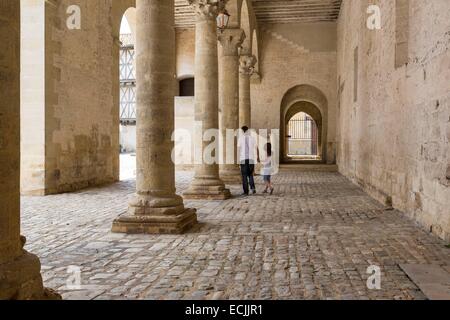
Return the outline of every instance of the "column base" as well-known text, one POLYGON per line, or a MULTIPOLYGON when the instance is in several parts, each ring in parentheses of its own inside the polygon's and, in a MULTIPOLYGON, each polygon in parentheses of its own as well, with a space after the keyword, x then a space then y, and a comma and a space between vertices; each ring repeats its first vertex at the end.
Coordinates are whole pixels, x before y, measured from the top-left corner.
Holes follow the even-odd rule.
POLYGON ((182 212, 174 215, 131 215, 127 213, 120 216, 113 222, 112 232, 116 233, 139 234, 181 234, 183 233, 197 224, 197 217, 195 209, 186 209, 182 212))
POLYGON ((236 185, 238 184, 242 184, 242 178, 241 174, 231 173, 231 174, 227 172, 228 173, 221 173, 220 177, 222 181, 226 184, 236 185))
POLYGON ((239 165, 235 165, 230 166, 226 165, 227 166, 221 166, 220 171, 220 179, 226 184, 241 184, 242 182, 242 176, 239 165))
POLYGON ((231 192, 223 186, 201 186, 195 185, 197 186, 191 186, 188 190, 183 193, 183 197, 186 199, 195 200, 226 200, 231 198, 231 192))
POLYGON ((14 260, 8 263, 0 264, 0 300, 61 300, 61 296, 53 290, 44 288, 42 278, 40 272, 41 266, 38 257, 25 251, 23 254, 14 260))

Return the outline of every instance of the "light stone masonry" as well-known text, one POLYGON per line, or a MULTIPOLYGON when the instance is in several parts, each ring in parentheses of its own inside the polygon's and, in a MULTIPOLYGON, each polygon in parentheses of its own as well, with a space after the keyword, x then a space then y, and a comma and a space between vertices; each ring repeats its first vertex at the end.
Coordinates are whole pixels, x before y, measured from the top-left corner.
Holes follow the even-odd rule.
MULTIPOLYGON (((204 152, 212 141, 205 141, 205 132, 211 129, 219 131, 218 98, 218 46, 216 17, 225 4, 225 1, 204 0, 188 0, 196 13, 196 23, 195 84, 195 116, 196 128, 195 137, 196 153, 199 152, 201 159, 199 164, 195 163, 195 176, 190 187, 183 195, 185 198, 196 199, 210 199, 223 200, 230 197, 230 193, 219 176, 219 167, 217 159, 212 165, 206 162, 203 156, 204 152)), ((214 153, 210 157, 218 159, 219 155, 214 153)))
POLYGON ((450 242, 450 181, 447 177, 450 159, 450 2, 446 0, 423 1, 419 0, 399 1, 383 0, 378 2, 382 13, 382 30, 370 30, 364 27, 366 16, 365 11, 370 1, 344 0, 338 25, 338 76, 345 85, 341 94, 338 121, 338 162, 340 171, 380 201, 403 211, 429 231, 450 242), (353 50, 359 46, 358 100, 353 102, 353 50), (408 52, 407 63, 399 64, 396 56, 399 43, 403 43, 408 52), (403 34, 396 33, 398 27, 403 34))

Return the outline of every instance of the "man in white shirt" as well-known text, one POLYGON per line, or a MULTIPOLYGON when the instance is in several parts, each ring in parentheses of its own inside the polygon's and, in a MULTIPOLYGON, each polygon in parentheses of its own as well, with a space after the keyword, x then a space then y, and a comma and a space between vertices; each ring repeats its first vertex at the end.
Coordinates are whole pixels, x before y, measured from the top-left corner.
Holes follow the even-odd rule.
POLYGON ((243 183, 244 195, 249 195, 249 183, 253 194, 257 193, 254 181, 254 175, 255 165, 258 159, 257 152, 257 146, 256 139, 252 136, 250 131, 248 127, 244 126, 241 132, 238 140, 238 144, 240 159, 240 164, 243 183))

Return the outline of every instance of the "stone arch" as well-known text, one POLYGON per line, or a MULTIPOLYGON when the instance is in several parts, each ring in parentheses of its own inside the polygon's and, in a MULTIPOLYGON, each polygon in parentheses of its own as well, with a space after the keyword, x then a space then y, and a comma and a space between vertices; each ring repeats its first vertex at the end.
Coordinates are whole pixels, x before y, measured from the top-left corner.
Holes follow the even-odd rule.
POLYGON ((257 30, 255 29, 253 30, 252 41, 252 55, 256 57, 257 61, 255 67, 255 73, 258 77, 260 74, 260 64, 259 60, 260 58, 259 54, 258 37, 257 30))
MULTIPOLYGON (((136 0, 122 0, 113 2, 111 18, 112 30, 112 36, 115 43, 112 54, 113 58, 112 73, 112 83, 113 101, 114 105, 112 118, 113 120, 114 131, 112 135, 113 145, 119 146, 115 149, 114 156, 114 164, 117 168, 118 175, 120 180, 120 153, 121 139, 120 108, 120 44, 120 31, 123 18, 126 17, 129 23, 135 42, 136 36, 135 32, 136 20, 136 0)), ((133 136, 133 130, 132 131, 130 126, 127 131, 133 136)))
POLYGON ((243 0, 241 8, 240 23, 241 29, 244 31, 245 35, 245 39, 242 45, 241 54, 246 55, 248 55, 252 53, 252 41, 253 39, 251 26, 251 22, 247 0, 243 0))
MULTIPOLYGON (((300 113, 304 113, 312 118, 317 128, 317 143, 316 148, 317 146, 317 156, 321 157, 322 153, 322 134, 323 118, 321 113, 319 109, 313 104, 309 102, 304 101, 300 101, 293 104, 287 111, 284 124, 288 124, 291 120, 293 118, 300 113)), ((289 151, 290 147, 286 145, 285 155, 289 151)), ((286 126, 285 132, 288 133, 288 127, 286 126)), ((312 137, 312 141, 316 141, 316 139, 312 137)), ((288 138, 285 139, 288 140, 288 138)))
POLYGON ((328 100, 321 90, 311 85, 304 84, 293 87, 286 92, 281 102, 280 115, 280 159, 284 162, 291 162, 292 160, 287 155, 287 148, 286 125, 290 118, 299 112, 304 112, 310 115, 315 121, 319 129, 319 155, 322 162, 327 162, 327 145, 328 123, 328 100))
POLYGON ((242 55, 252 55, 256 57, 257 61, 255 67, 255 71, 252 77, 252 82, 259 83, 260 79, 260 65, 259 58, 260 60, 259 48, 258 27, 253 9, 252 2, 249 0, 240 0, 239 14, 240 23, 239 25, 242 30, 244 30, 246 37, 242 46, 240 53, 242 55))
POLYGON ((123 17, 126 16, 130 23, 130 28, 133 23, 135 25, 136 18, 135 11, 133 15, 131 8, 136 8, 136 0, 122 0, 120 1, 114 1, 112 9, 112 13, 111 17, 113 37, 118 40, 120 33, 120 28, 123 17))

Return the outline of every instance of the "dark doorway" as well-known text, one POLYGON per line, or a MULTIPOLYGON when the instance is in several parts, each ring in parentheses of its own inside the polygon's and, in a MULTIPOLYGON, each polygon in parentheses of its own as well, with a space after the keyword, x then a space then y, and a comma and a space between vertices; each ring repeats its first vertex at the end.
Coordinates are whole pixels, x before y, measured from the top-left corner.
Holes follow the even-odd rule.
POLYGON ((188 78, 179 81, 179 96, 186 97, 191 97, 195 96, 195 83, 194 78, 188 78))

